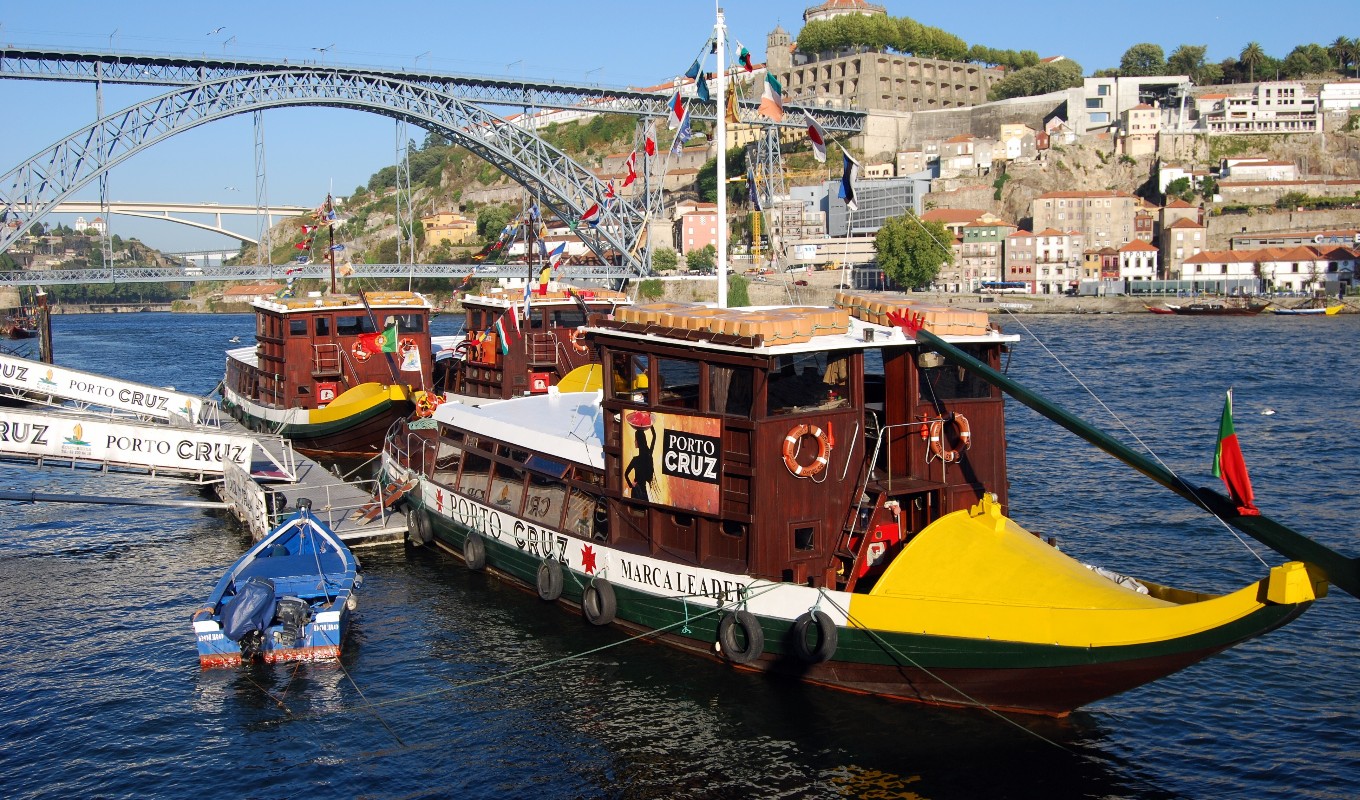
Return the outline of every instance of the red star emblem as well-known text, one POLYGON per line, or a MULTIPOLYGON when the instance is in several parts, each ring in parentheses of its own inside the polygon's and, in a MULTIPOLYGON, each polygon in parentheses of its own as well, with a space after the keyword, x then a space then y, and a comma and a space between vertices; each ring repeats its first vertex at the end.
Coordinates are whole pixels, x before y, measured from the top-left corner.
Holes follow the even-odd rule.
POLYGON ((593 574, 596 568, 596 554, 593 550, 591 545, 585 544, 582 548, 581 556, 582 560, 583 568, 587 574, 593 574))
POLYGON ((438 489, 437 488, 435 498, 436 498, 437 510, 440 513, 442 513, 444 500, 442 490, 438 489))

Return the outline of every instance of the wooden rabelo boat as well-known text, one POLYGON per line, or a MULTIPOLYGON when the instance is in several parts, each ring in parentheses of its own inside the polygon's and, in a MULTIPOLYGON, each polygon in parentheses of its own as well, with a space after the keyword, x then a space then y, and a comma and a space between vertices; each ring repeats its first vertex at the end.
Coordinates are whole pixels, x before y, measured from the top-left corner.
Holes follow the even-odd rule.
POLYGON ((1167 304, 1167 308, 1176 315, 1191 316, 1251 316, 1259 314, 1268 307, 1269 303, 1249 303, 1196 302, 1185 305, 1175 305, 1167 304))
POLYGON ((621 292, 605 289, 584 289, 548 284, 546 291, 534 293, 529 298, 527 315, 524 311, 524 297, 521 292, 496 289, 463 297, 466 338, 457 348, 454 357, 437 360, 433 383, 440 393, 468 398, 472 403, 542 393, 579 367, 598 362, 598 356, 585 340, 585 324, 589 313, 612 315, 615 309, 632 305, 632 299, 621 292))
POLYGON ((429 387, 432 355, 428 319, 432 306, 423 295, 410 292, 395 291, 268 299, 254 302, 257 345, 228 350, 222 390, 223 408, 248 427, 288 437, 300 452, 323 456, 373 456, 392 422, 411 415, 429 387), (391 324, 395 324, 395 352, 384 352, 374 342, 391 324))
POLYGON ((387 480, 416 480, 407 515, 413 542, 436 542, 476 570, 486 569, 579 613, 592 625, 615 624, 697 654, 852 691, 928 703, 1058 715, 1166 675, 1297 618, 1322 591, 1324 576, 1353 594, 1360 591, 1355 563, 1261 516, 1243 517, 1223 494, 1187 487, 1163 468, 1015 384, 999 372, 1004 352, 1018 339, 990 326, 984 313, 909 305, 896 297, 842 293, 835 308, 722 309, 658 304, 617 310, 612 321, 594 315, 588 332, 603 355, 603 390, 548 393, 480 406, 446 403, 426 422, 393 430, 383 452, 387 480), (1008 518, 1004 391, 1293 558, 1238 591, 1217 597, 1092 570, 1008 518))

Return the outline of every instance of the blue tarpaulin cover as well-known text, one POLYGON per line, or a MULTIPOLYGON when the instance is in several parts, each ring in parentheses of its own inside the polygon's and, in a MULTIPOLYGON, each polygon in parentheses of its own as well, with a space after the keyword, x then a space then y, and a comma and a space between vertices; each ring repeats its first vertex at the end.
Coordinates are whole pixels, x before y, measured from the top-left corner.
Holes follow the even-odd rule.
POLYGON ((222 617, 223 634, 231 641, 238 641, 246 634, 255 630, 263 631, 269 624, 274 616, 276 599, 274 585, 269 579, 253 577, 246 582, 223 610, 222 617))

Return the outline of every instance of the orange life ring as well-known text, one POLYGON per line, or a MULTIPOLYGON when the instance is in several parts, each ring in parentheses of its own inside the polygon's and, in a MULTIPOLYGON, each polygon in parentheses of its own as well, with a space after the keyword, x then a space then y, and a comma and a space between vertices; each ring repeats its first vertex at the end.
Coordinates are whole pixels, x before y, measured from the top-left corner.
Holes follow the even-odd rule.
POLYGON ((955 413, 951 415, 951 419, 940 418, 930 422, 928 426, 929 455, 928 460, 932 457, 942 459, 945 463, 957 463, 962 459, 959 450, 946 449, 944 441, 944 428, 946 421, 952 421, 957 430, 963 451, 971 448, 971 429, 969 421, 964 415, 955 413))
POLYGON ((373 355, 365 349, 360 341, 356 341, 351 348, 351 353, 355 360, 360 363, 364 363, 373 355))
POLYGON ((809 424, 800 424, 793 427, 786 436, 782 446, 782 455, 785 466, 795 477, 813 477, 822 472, 829 464, 829 456, 832 448, 830 436, 818 426, 809 424), (796 459, 803 437, 809 435, 817 439, 818 451, 814 460, 805 467, 796 459))
POLYGON ((415 402, 415 410, 418 417, 425 418, 432 416, 434 412, 443 402, 443 398, 437 394, 432 392, 422 392, 415 402))
POLYGON ((589 348, 585 343, 585 332, 584 328, 578 328, 572 334, 570 338, 571 343, 576 353, 583 354, 589 352, 589 348))
POLYGON ((409 351, 417 348, 417 344, 413 338, 407 337, 400 340, 398 351, 403 354, 409 351))

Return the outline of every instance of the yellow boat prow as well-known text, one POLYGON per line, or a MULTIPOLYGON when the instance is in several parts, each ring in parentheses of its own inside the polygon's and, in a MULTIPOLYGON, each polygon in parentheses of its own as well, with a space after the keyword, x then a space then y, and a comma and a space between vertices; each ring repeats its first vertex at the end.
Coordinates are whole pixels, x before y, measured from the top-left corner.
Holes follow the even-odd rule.
POLYGON ((411 390, 407 385, 394 384, 388 385, 375 382, 367 382, 351 388, 342 393, 333 401, 324 408, 311 410, 308 415, 308 423, 313 424, 321 424, 337 421, 361 413, 367 409, 387 401, 396 402, 409 401, 413 395, 411 390))

